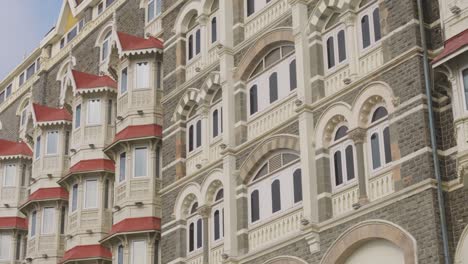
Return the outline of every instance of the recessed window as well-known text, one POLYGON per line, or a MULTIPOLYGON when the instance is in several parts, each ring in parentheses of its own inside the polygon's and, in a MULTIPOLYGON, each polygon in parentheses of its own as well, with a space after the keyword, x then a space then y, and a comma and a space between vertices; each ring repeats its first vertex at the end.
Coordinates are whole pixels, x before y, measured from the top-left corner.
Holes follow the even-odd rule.
POLYGON ((246 7, 247 5, 247 16, 248 16, 252 15, 255 11, 255 0, 246 0, 247 4, 246 7))
POLYGON ((334 138, 331 149, 332 157, 331 162, 333 179, 332 181, 334 187, 340 187, 347 184, 352 182, 355 178, 355 168, 354 147, 353 143, 348 137, 348 127, 344 125, 338 128, 335 133, 334 138))
POLYGON ((58 153, 58 142, 59 136, 58 131, 51 131, 47 133, 46 152, 47 155, 53 155, 58 153))
POLYGON ((200 118, 196 118, 188 122, 188 131, 187 136, 188 148, 188 152, 191 152, 201 147, 202 143, 202 132, 203 130, 202 121, 200 118))
POLYGON ((211 43, 215 43, 217 40, 217 17, 213 17, 211 20, 211 43))
POLYGON ((462 78, 463 88, 465 99, 465 109, 468 110, 468 68, 462 71, 462 78))
POLYGON ((369 141, 370 148, 372 169, 375 171, 383 167, 388 164, 392 161, 391 146, 390 135, 390 131, 387 122, 385 122, 388 117, 388 111, 383 107, 378 107, 374 112, 372 116, 371 123, 372 127, 369 132, 369 141))
POLYGON ((111 33, 113 32, 109 31, 105 36, 103 42, 102 40, 101 51, 101 62, 107 61, 107 60, 109 56, 110 51, 111 33))
POLYGON ((134 149, 134 177, 143 177, 148 176, 147 171, 147 165, 148 167, 147 159, 147 148, 145 147, 139 147, 134 149))
POLYGON ((55 231, 55 208, 51 207, 47 207, 42 209, 42 234, 53 234, 55 231))
POLYGON ((365 10, 361 13, 360 20, 361 42, 361 48, 366 49, 381 39, 381 34, 380 15, 378 5, 374 5, 369 8, 365 10))
POLYGON ((75 128, 80 128, 81 124, 81 104, 80 104, 76 106, 75 111, 75 128))
POLYGON ((30 227, 30 237, 34 237, 36 233, 37 217, 37 211, 33 211, 31 215, 31 219, 30 220, 31 222, 30 227))
POLYGON ((212 132, 212 138, 216 138, 223 133, 222 129, 223 131, 222 125, 223 127, 223 118, 222 105, 220 102, 218 105, 214 107, 211 114, 212 132))
POLYGON ((123 259, 124 258, 123 255, 123 245, 119 245, 117 251, 117 264, 124 264, 123 259))
POLYGON ((119 161, 119 182, 121 182, 125 180, 126 178, 126 152, 124 152, 120 154, 119 161))
POLYGON ((128 86, 128 72, 127 68, 123 68, 121 72, 120 89, 120 93, 123 94, 127 92, 128 86))
POLYGON ((330 70, 341 64, 346 62, 347 57, 346 46, 346 38, 344 25, 333 30, 325 35, 326 43, 326 48, 324 51, 325 55, 326 53, 327 69, 330 70))
POLYGON ((136 85, 135 89, 145 89, 150 88, 150 66, 148 62, 141 62, 136 64, 136 85))
POLYGON ((11 187, 15 186, 16 174, 16 165, 12 164, 8 164, 4 166, 4 172, 3 187, 11 187))
POLYGON ((296 65, 296 61, 295 59, 291 61, 289 65, 289 71, 290 89, 291 91, 297 88, 297 78, 296 65))
POLYGON ((191 60, 199 54, 200 54, 201 50, 201 43, 202 45, 201 38, 201 30, 199 26, 197 26, 186 34, 188 39, 187 44, 187 52, 188 56, 187 57, 187 61, 191 60))
POLYGON ((293 174, 293 181, 294 199, 294 203, 297 203, 302 201, 302 176, 301 169, 296 169, 293 174))
POLYGON ((87 124, 90 125, 99 125, 101 122, 101 103, 100 99, 92 99, 88 101, 87 116, 87 124))
POLYGON ((278 100, 278 74, 275 72, 271 74, 269 78, 269 87, 270 103, 272 103, 278 100))
POLYGON ((61 207, 60 218, 60 234, 62 234, 62 236, 65 232, 66 214, 66 210, 65 206, 63 206, 61 207))
POLYGON ((274 213, 281 210, 281 187, 280 180, 277 179, 276 181, 275 179, 271 185, 272 203, 272 213, 274 213))
POLYGON ((40 158, 41 152, 41 136, 39 136, 36 138, 35 149, 35 157, 36 159, 40 158))
POLYGON ((84 197, 85 199, 84 204, 84 208, 87 209, 93 208, 97 208, 98 203, 97 198, 98 200, 97 185, 98 187, 97 180, 86 180, 85 183, 85 193, 84 197))
POLYGON ((72 212, 76 211, 78 204, 78 184, 74 184, 72 188, 71 209, 72 212))
POLYGON ((258 110, 258 94, 257 85, 253 85, 250 89, 249 92, 249 96, 250 100, 249 101, 250 111, 250 115, 251 115, 255 114, 258 110))
POLYGON ((259 191, 257 190, 255 190, 251 193, 250 198, 250 202, 251 222, 253 223, 259 220, 260 218, 260 206, 259 191))

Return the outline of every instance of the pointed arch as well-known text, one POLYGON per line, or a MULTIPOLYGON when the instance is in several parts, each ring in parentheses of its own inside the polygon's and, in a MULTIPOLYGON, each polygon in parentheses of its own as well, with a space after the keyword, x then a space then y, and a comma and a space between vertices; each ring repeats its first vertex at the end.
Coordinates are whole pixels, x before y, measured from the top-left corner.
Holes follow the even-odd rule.
POLYGON ((235 70, 234 75, 234 79, 239 79, 245 81, 253 70, 259 60, 273 47, 283 45, 287 43, 294 45, 294 38, 293 33, 291 28, 276 28, 266 33, 258 39, 256 43, 249 48, 240 61, 235 70))
POLYGON ((300 146, 299 137, 294 135, 285 134, 281 134, 272 136, 266 139, 255 147, 250 153, 246 159, 240 167, 240 176, 241 180, 245 182, 249 179, 249 174, 261 165, 267 155, 271 152, 282 149, 287 149, 292 150, 298 153, 300 152, 300 146))
POLYGON ((337 125, 343 122, 347 122, 350 129, 356 126, 356 124, 352 122, 352 113, 351 106, 343 102, 341 102, 332 105, 324 111, 324 112, 320 117, 318 123, 317 121, 315 139, 316 145, 316 149, 326 148, 332 139, 332 133, 334 132, 337 125))
POLYGON ((175 30, 176 34, 182 34, 186 32, 187 32, 190 20, 194 15, 198 17, 202 12, 202 4, 200 0, 194 0, 196 1, 191 1, 185 4, 181 9, 175 21, 175 30))
POLYGON ((176 198, 174 210, 174 215, 176 220, 184 219, 186 217, 191 205, 194 201, 198 202, 199 207, 203 205, 203 198, 200 192, 200 186, 196 183, 192 182, 185 186, 176 198))
POLYGON ((379 104, 383 104, 386 108, 389 114, 392 114, 395 110, 395 106, 398 101, 395 97, 392 90, 389 85, 383 82, 373 82, 368 85, 361 90, 359 94, 356 98, 353 104, 353 109, 352 111, 353 115, 352 119, 355 124, 360 127, 366 127, 368 123, 369 118, 374 107, 379 104))
POLYGON ((193 88, 189 88, 181 98, 177 106, 172 118, 172 121, 186 120, 189 110, 195 105, 199 105, 202 100, 201 94, 199 89, 193 88))
POLYGON ((212 203, 214 198, 215 192, 220 189, 219 188, 223 187, 222 170, 220 169, 216 169, 214 170, 208 174, 209 176, 203 181, 201 189, 201 193, 203 197, 203 203, 208 204, 212 203))
POLYGON ((404 255, 405 264, 417 264, 417 247, 416 240, 406 231, 402 228, 390 222, 382 220, 368 220, 360 223, 350 228, 338 237, 327 250, 320 263, 323 264, 344 264, 348 256, 365 243, 371 240, 378 239, 383 239, 390 242, 400 249, 404 255))
POLYGON ((343 12, 347 10, 356 10, 362 0, 320 0, 316 5, 312 12, 311 16, 309 18, 309 31, 312 32, 320 30, 325 26, 328 19, 333 13, 339 13, 343 12))

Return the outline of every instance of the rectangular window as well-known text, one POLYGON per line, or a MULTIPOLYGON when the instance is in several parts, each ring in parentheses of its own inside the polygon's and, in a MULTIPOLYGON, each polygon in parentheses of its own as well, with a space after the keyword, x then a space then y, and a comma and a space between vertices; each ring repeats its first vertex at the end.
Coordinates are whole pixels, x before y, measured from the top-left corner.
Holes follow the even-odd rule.
POLYGON ((24 78, 24 73, 21 73, 19 77, 19 86, 23 85, 24 81, 25 81, 24 78))
POLYGON ((35 63, 34 63, 28 67, 26 71, 26 80, 28 80, 35 72, 36 66, 35 68, 35 63))
POLYGON ((64 150, 64 154, 67 155, 69 154, 69 146, 70 136, 70 132, 68 131, 67 130, 65 135, 64 150))
POLYGON ((160 61, 158 61, 157 64, 157 71, 156 75, 157 73, 156 80, 156 89, 161 89, 162 87, 161 88, 162 78, 162 65, 160 61))
POLYGON ((156 178, 160 178, 161 170, 161 147, 159 146, 156 147, 155 160, 155 173, 156 178))
POLYGON ((15 186, 16 172, 16 165, 12 164, 7 164, 9 165, 5 165, 4 170, 4 176, 3 183, 3 187, 11 187, 15 186))
POLYGON ((66 211, 65 207, 63 206, 61 209, 61 213, 60 218, 61 216, 60 223, 60 234, 64 234, 65 233, 66 211))
POLYGON ((110 125, 112 124, 112 100, 110 100, 108 101, 107 110, 107 122, 108 120, 107 124, 110 125))
POLYGON ((36 159, 40 158, 41 146, 41 136, 38 136, 36 140, 35 149, 35 157, 36 159))
POLYGON ((162 0, 156 0, 156 16, 159 16, 162 12, 162 0))
POLYGON ((98 199, 97 190, 97 180, 86 180, 85 185, 85 193, 84 198, 85 196, 84 208, 88 209, 89 208, 97 208, 97 197, 98 199))
POLYGON ((101 106, 100 99, 94 99, 88 101, 87 121, 87 124, 90 125, 96 125, 100 124, 101 116, 101 106))
POLYGON ((107 209, 109 208, 109 204, 110 188, 110 183, 108 179, 105 180, 104 189, 104 208, 107 209))
POLYGON ((20 260, 21 254, 21 243, 22 237, 21 235, 17 235, 16 240, 15 256, 15 260, 20 260))
POLYGON ((128 78, 127 68, 124 68, 121 72, 121 78, 120 93, 123 94, 127 92, 128 78))
POLYGON ((6 90, 5 97, 6 98, 7 98, 11 95, 12 91, 12 84, 10 84, 6 87, 5 92, 6 90))
POLYGON ((37 211, 33 211, 31 215, 31 222, 30 233, 30 237, 34 237, 36 233, 36 229, 37 215, 37 211))
POLYGON ((134 241, 132 242, 131 255, 131 264, 137 264, 146 263, 146 242, 144 241, 134 241))
POLYGON ((149 1, 147 11, 147 21, 149 22, 153 20, 155 16, 154 17, 155 13, 155 4, 154 0, 150 0, 152 1, 149 1))
POLYGON ((4 102, 5 100, 5 91, 1 91, 3 92, 0 92, 0 104, 4 102))
POLYGON ((75 129, 80 127, 81 123, 81 105, 80 103, 77 107, 76 105, 75 118, 75 129))
POLYGON ((64 47, 65 43, 65 38, 62 38, 60 41, 60 49, 62 49, 64 47))
POLYGON ((20 124, 22 128, 26 123, 27 120, 28 108, 26 107, 22 110, 20 118, 20 124))
POLYGON ((142 177, 147 176, 147 148, 145 147, 141 147, 139 148, 135 148, 134 155, 134 177, 142 177))
POLYGON ((0 234, 0 260, 10 260, 11 241, 11 236, 6 234, 0 234))
POLYGON ((97 9, 98 15, 102 13, 104 8, 104 4, 102 2, 100 3, 99 4, 97 9))
POLYGON ((27 166, 24 164, 23 163, 21 170, 21 186, 24 187, 26 186, 26 174, 27 166))
POLYGON ((42 234, 53 234, 55 230, 54 231, 55 225, 55 208, 51 207, 46 207, 48 208, 44 208, 42 214, 43 214, 42 219, 42 234))
POLYGON ((74 38, 75 38, 78 32, 78 28, 76 26, 70 30, 67 35, 67 42, 69 42, 74 38))
POLYGON ((71 210, 72 212, 76 211, 77 207, 78 195, 78 184, 74 184, 72 188, 71 210))
POLYGON ((46 150, 46 154, 49 155, 57 154, 58 152, 58 131, 51 131, 47 133, 47 141, 46 150))
POLYGON ((140 89, 149 88, 149 63, 147 62, 136 63, 136 89, 140 89))
POLYGON ((124 152, 120 154, 119 165, 119 182, 121 182, 125 180, 126 176, 126 153, 124 152))

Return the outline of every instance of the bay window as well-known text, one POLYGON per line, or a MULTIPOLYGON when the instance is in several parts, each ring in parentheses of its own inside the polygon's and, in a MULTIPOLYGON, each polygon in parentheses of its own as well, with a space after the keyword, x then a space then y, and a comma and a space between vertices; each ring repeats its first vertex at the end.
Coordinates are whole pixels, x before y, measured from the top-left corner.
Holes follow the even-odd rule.
POLYGON ((98 202, 98 192, 97 190, 98 184, 97 180, 86 180, 85 183, 85 187, 84 204, 84 208, 87 209, 97 208, 98 202))
POLYGON ((48 133, 47 131, 46 146, 46 155, 54 155, 58 153, 58 148, 59 132, 57 131, 49 131, 48 133))
POLYGON ((371 127, 369 130, 369 142, 371 158, 372 170, 375 171, 391 163, 392 159, 389 127, 387 122, 388 114, 387 110, 382 106, 377 108, 374 112, 372 116, 371 123, 371 127))
POLYGON ((16 165, 12 164, 8 164, 4 166, 3 186, 4 187, 13 187, 15 186, 16 174, 16 165))
POLYGON ((56 231, 54 230, 55 226, 55 208, 51 207, 47 207, 42 209, 42 234, 52 234, 56 231))
POLYGON ((147 168, 148 164, 147 161, 148 157, 147 152, 147 147, 138 147, 134 149, 134 177, 143 177, 148 176, 147 172, 147 168))
POLYGON ((87 124, 90 125, 99 125, 101 122, 101 103, 100 99, 90 99, 92 100, 88 100, 87 117, 87 124))

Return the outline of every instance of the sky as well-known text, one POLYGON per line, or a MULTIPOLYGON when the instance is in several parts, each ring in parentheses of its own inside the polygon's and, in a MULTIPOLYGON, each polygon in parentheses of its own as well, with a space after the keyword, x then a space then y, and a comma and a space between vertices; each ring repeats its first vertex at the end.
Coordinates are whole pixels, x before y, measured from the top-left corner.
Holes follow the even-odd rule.
POLYGON ((0 0, 1 7, 0 10, 0 81, 4 79, 17 65, 19 65, 25 56, 38 47, 40 42, 48 31, 55 25, 61 8, 62 0, 0 0))

